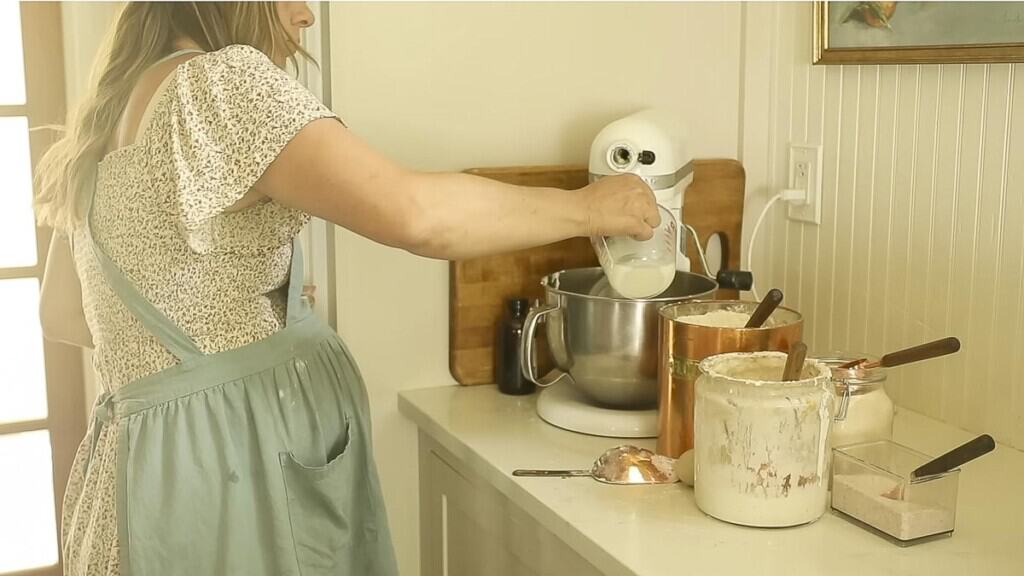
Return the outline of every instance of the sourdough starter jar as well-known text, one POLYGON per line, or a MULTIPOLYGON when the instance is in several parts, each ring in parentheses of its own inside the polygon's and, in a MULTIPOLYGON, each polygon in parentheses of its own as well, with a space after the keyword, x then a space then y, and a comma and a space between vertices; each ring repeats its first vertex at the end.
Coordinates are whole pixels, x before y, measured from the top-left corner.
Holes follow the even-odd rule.
POLYGON ((705 359, 700 365, 701 374, 696 383, 695 423, 695 495, 698 508, 715 518, 737 524, 762 527, 784 527, 814 522, 827 508, 829 467, 831 452, 829 436, 835 405, 829 367, 815 360, 806 361, 798 381, 780 381, 787 354, 776 352, 722 354, 705 359))

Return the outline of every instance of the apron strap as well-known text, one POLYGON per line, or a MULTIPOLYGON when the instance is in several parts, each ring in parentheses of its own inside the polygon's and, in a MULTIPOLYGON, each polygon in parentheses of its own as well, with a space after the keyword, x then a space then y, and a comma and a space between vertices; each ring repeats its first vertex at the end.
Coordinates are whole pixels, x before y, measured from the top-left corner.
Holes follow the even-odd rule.
POLYGON ((304 279, 303 262, 303 256, 300 239, 296 236, 293 242, 292 257, 290 270, 287 303, 287 314, 286 325, 290 326, 302 319, 310 312, 308 301, 302 295, 304 279))
MULTIPOLYGON (((84 223, 86 227, 87 236, 105 279, 111 288, 136 319, 152 334, 178 359, 182 361, 204 355, 195 342, 141 294, 135 285, 109 256, 95 237, 92 227, 92 215, 95 196, 95 187, 90 194, 84 223)), ((182 49, 174 52, 158 60, 154 65, 186 53, 203 52, 197 49, 182 49)))
POLYGON ((135 285, 109 256, 96 239, 91 224, 95 193, 95 189, 90 197, 85 220, 87 235, 91 245, 107 283, 127 308, 142 324, 153 335, 179 360, 183 361, 204 355, 195 342, 139 292, 135 285))
MULTIPOLYGON (((135 132, 131 141, 134 142, 138 140, 139 136, 144 133, 151 121, 156 107, 167 87, 176 77, 176 73, 173 72, 166 75, 157 88, 151 96, 145 108, 138 124, 135 128, 135 132)), ((182 55, 191 53, 204 54, 202 50, 189 48, 176 51, 168 55, 161 58, 149 66, 149 69, 182 55)))
POLYGON ((184 54, 195 53, 205 53, 203 50, 194 48, 188 48, 175 51, 165 56, 160 58, 149 66, 151 67, 172 59, 179 56, 184 54))

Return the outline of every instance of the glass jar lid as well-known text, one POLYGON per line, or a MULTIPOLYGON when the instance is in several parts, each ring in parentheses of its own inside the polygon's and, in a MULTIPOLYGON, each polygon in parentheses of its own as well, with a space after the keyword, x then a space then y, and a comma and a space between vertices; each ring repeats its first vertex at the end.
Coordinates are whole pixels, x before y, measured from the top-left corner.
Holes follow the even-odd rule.
POLYGON ((867 355, 843 354, 838 354, 833 356, 817 359, 831 369, 832 378, 837 394, 842 394, 848 386, 851 394, 868 391, 883 386, 887 376, 884 368, 864 368, 860 366, 852 368, 840 368, 842 364, 859 359, 864 359, 868 362, 876 360, 875 358, 867 355))

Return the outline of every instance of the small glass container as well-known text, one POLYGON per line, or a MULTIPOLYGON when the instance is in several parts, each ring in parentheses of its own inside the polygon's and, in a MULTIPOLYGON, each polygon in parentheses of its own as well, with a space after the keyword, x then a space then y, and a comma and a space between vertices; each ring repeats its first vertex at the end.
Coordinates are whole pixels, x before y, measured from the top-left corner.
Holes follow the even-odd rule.
POLYGON ((798 380, 780 381, 787 355, 779 352, 721 354, 702 360, 696 387, 695 420, 695 501, 702 511, 718 519, 737 524, 761 527, 785 527, 813 522, 827 510, 830 450, 828 438, 835 405, 828 367, 816 361, 808 359, 798 380))
MULTIPOLYGON (((841 364, 865 356, 849 355, 839 355, 832 357, 818 359, 831 369, 837 402, 837 412, 831 435, 832 447, 837 447, 880 440, 891 440, 895 406, 885 390, 886 373, 883 368, 864 369, 859 367, 850 369, 839 368, 841 364)), ((868 356, 867 361, 874 360, 868 356)))
POLYGON ((654 229, 652 238, 645 240, 637 240, 627 236, 607 237, 599 236, 591 238, 591 242, 603 270, 611 286, 617 294, 632 299, 641 299, 652 298, 664 292, 673 282, 676 272, 676 248, 679 244, 676 221, 670 211, 659 205, 661 224, 654 229))
POLYGON ((909 476, 913 470, 931 459, 931 457, 891 441, 884 440, 835 448, 832 470, 832 509, 900 545, 914 544, 953 533, 955 524, 959 469, 911 481, 909 476))

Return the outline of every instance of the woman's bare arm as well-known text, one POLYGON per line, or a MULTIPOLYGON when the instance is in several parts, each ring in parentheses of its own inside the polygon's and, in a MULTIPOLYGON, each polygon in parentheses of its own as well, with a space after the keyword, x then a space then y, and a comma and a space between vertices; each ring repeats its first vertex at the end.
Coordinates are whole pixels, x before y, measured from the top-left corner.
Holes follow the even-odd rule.
POLYGON ((40 317, 44 335, 47 339, 87 348, 93 348, 92 336, 85 319, 82 301, 81 285, 76 271, 69 239, 62 234, 54 233, 51 239, 41 291, 40 304, 40 317))
POLYGON ((652 191, 639 178, 629 175, 606 178, 577 191, 516 186, 462 173, 426 173, 404 169, 378 153, 334 119, 322 119, 308 124, 285 148, 254 187, 254 191, 337 224, 373 240, 423 256, 455 260, 537 246, 577 236, 627 234, 648 239, 659 220, 652 191))

